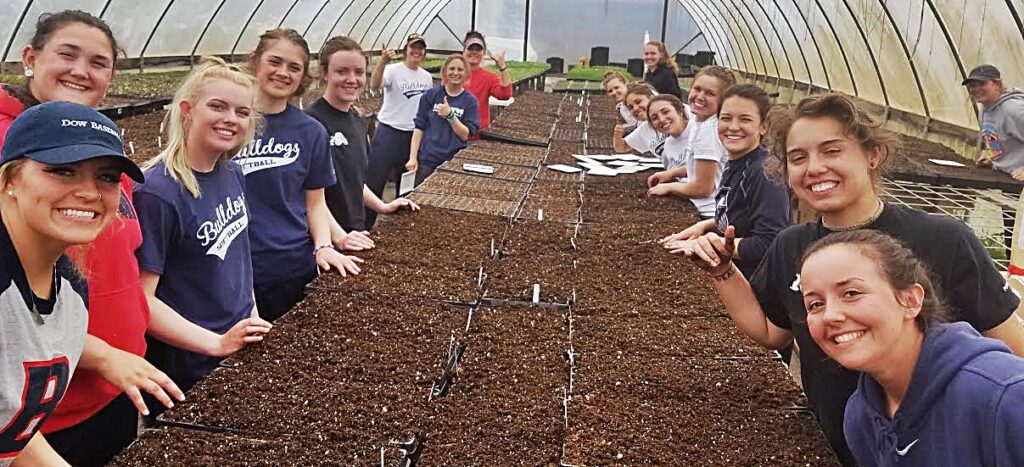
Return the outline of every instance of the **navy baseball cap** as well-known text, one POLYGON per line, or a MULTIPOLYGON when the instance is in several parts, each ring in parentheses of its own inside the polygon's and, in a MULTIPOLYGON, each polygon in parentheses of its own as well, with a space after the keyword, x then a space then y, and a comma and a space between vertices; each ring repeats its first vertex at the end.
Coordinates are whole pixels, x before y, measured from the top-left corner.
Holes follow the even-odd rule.
POLYGON ((115 157, 124 173, 137 182, 144 182, 144 176, 140 168, 124 154, 124 147, 117 125, 107 117, 87 106, 68 102, 47 102, 27 109, 16 118, 7 131, 0 158, 0 165, 22 157, 46 164, 69 164, 99 157, 115 157))
POLYGON ((966 86, 970 81, 982 81, 1001 80, 1001 72, 993 65, 984 64, 976 67, 970 71, 966 79, 962 80, 962 85, 966 86))

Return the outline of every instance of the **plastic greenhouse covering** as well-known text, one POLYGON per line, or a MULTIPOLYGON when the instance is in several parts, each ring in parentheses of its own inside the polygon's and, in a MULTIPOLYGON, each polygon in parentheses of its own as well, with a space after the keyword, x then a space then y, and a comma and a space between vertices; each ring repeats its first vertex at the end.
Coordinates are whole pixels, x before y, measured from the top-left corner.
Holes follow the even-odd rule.
MULTIPOLYGON (((747 78, 780 92, 780 100, 791 101, 808 91, 830 89, 848 93, 877 106, 883 113, 905 116, 906 132, 932 133, 976 128, 976 115, 961 81, 971 68, 984 62, 999 66, 1008 85, 1024 84, 1024 68, 1016 64, 1024 52, 1024 0, 670 0, 673 18, 666 18, 670 50, 692 37, 701 39, 696 45, 715 52, 717 62, 740 72, 747 78)), ((128 58, 158 58, 242 54, 252 50, 261 32, 274 27, 292 27, 305 35, 314 51, 330 36, 350 35, 371 51, 384 44, 398 48, 409 32, 424 32, 433 49, 458 49, 460 36, 473 26, 491 37, 491 47, 506 50, 510 59, 544 60, 549 56, 564 56, 569 64, 576 60, 559 49, 591 29, 605 30, 590 45, 611 45, 620 56, 620 50, 634 50, 631 57, 640 57, 641 30, 650 29, 654 38, 668 6, 661 0, 119 0, 6 0, 0 15, 0 39, 4 63, 17 62, 40 13, 70 8, 86 10, 110 23, 128 58), (639 4, 650 12, 642 25, 631 24, 639 4)))

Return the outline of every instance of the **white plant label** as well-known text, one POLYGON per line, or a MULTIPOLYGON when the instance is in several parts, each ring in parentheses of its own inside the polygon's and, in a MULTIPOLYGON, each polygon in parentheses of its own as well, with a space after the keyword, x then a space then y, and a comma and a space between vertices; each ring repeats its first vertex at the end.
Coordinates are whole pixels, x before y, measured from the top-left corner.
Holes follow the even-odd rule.
POLYGON ((535 303, 539 303, 540 299, 540 285, 538 284, 534 284, 533 287, 533 291, 532 302, 535 303))
POLYGON ((413 190, 415 186, 415 181, 416 171, 408 171, 402 174, 400 183, 399 194, 403 196, 413 190))
POLYGON ((135 155, 135 150, 134 145, 132 141, 129 142, 130 153, 133 155, 135 155))
POLYGON ((538 221, 542 221, 544 220, 543 209, 538 209, 537 212, 537 219, 538 221))
POLYGON ((565 173, 574 173, 581 172, 582 169, 575 167, 570 166, 561 164, 553 164, 551 165, 545 166, 549 169, 565 173))
POLYGON ((940 159, 927 159, 931 162, 937 165, 951 167, 965 167, 965 165, 956 161, 940 159))

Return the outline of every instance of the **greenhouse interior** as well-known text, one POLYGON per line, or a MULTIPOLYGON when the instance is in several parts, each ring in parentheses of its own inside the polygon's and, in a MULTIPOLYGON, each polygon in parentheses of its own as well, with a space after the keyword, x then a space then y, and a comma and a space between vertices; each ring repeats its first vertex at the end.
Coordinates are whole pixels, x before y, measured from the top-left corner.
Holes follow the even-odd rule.
POLYGON ((0 300, 0 465, 315 465, 462 466, 720 465, 725 466, 1024 465, 1024 239, 1020 238, 1024 151, 1024 0, 9 0, 0 13, 0 215, 5 292, 0 300))

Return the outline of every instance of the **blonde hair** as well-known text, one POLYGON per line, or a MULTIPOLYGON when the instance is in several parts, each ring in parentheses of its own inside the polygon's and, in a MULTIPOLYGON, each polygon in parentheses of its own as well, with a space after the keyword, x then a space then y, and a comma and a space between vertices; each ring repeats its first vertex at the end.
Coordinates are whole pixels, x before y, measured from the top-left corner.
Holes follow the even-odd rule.
MULTIPOLYGON (((181 110, 180 103, 186 101, 194 104, 206 85, 212 80, 221 79, 243 86, 255 96, 256 84, 255 78, 238 66, 228 64, 218 57, 204 57, 194 71, 190 73, 176 93, 171 106, 164 119, 164 125, 168 135, 166 148, 143 165, 143 170, 148 171, 160 163, 164 163, 166 172, 171 178, 182 185, 196 198, 200 198, 201 194, 198 182, 188 161, 186 144, 190 123, 181 110)), ((258 129, 261 119, 258 113, 253 111, 248 118, 249 126, 243 139, 238 145, 221 154, 218 161, 231 157, 252 140, 258 129)))
POLYGON ((610 70, 605 72, 603 76, 602 86, 607 87, 609 83, 616 80, 621 81, 625 85, 629 85, 630 81, 623 75, 619 72, 614 70, 610 70))
POLYGON ((455 60, 460 60, 462 61, 467 73, 466 79, 464 82, 463 86, 468 83, 469 76, 470 66, 467 60, 463 54, 456 53, 448 56, 441 68, 441 73, 442 83, 445 84, 447 83, 447 78, 446 76, 448 68, 451 62, 455 60))

